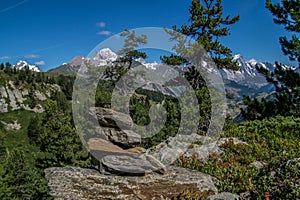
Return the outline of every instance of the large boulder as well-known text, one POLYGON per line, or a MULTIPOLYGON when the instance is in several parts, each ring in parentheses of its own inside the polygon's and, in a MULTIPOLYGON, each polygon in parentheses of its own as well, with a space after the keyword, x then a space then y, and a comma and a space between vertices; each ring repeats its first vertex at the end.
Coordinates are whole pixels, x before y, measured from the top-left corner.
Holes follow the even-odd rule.
POLYGON ((56 199, 70 199, 93 200, 117 199, 122 200, 133 200, 168 199, 178 195, 181 192, 185 190, 193 190, 196 194, 201 195, 209 192, 213 194, 217 194, 217 189, 214 184, 215 180, 213 177, 202 173, 181 168, 172 167, 168 167, 166 173, 162 175, 155 173, 147 174, 144 176, 116 176, 99 174, 98 170, 69 167, 65 167, 63 168, 49 168, 45 170, 45 175, 49 182, 50 194, 56 199))

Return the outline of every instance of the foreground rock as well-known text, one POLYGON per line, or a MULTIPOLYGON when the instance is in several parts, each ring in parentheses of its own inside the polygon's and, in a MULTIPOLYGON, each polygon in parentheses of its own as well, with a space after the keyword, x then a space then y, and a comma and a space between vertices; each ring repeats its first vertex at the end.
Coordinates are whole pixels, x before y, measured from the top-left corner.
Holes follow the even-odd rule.
POLYGON ((49 168, 45 170, 46 177, 49 181, 50 194, 57 199, 103 200, 108 199, 133 200, 164 199, 168 199, 178 195, 181 191, 189 189, 194 191, 201 196, 203 194, 209 192, 217 194, 217 189, 214 184, 215 179, 208 175, 202 173, 181 168, 169 167, 164 175, 154 173, 139 177, 125 176, 111 176, 100 174, 97 170, 68 167, 62 168, 49 168))
POLYGON ((108 172, 114 174, 130 176, 144 176, 145 174, 149 174, 153 172, 157 172, 163 174, 166 172, 165 166, 163 165, 153 157, 144 155, 143 157, 136 155, 130 155, 132 156, 124 155, 119 155, 117 156, 113 155, 109 155, 111 156, 106 156, 101 160, 101 164, 103 167, 105 172, 108 172))

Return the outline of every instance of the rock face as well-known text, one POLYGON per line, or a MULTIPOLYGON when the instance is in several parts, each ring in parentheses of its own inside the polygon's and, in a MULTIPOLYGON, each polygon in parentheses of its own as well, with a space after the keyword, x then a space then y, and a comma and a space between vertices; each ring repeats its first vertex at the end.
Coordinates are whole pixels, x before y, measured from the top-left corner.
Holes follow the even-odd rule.
MULTIPOLYGON (((13 81, 8 81, 2 86, 0 86, 0 113, 5 113, 11 111, 22 109, 28 110, 33 112, 40 113, 44 111, 43 107, 39 104, 35 105, 35 107, 31 109, 27 103, 26 102, 27 99, 30 98, 28 89, 26 89, 24 85, 16 86, 15 85, 13 81)), ((44 101, 48 98, 50 97, 51 91, 60 91, 60 87, 59 86, 54 84, 55 85, 46 84, 46 90, 42 92, 38 90, 33 91, 34 95, 34 99, 40 101, 44 101)))
POLYGON ((50 193, 55 199, 70 199, 93 200, 117 199, 122 200, 133 200, 168 199, 178 195, 181 191, 189 189, 195 191, 200 195, 206 192, 217 193, 217 189, 214 184, 215 179, 208 175, 202 173, 181 168, 169 167, 167 168, 167 172, 163 175, 155 173, 145 175, 140 177, 104 175, 95 170, 70 167, 66 167, 62 168, 49 168, 45 170, 46 177, 49 181, 50 193))

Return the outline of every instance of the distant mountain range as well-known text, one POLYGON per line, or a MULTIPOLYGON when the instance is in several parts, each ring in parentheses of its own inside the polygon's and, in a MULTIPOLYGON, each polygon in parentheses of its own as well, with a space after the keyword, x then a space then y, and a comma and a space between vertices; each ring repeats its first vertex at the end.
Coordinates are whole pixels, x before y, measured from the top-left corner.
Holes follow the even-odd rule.
MULTIPOLYGON (((234 85, 233 82, 241 86, 246 87, 260 91, 271 91, 274 89, 266 80, 264 76, 257 71, 255 66, 261 66, 271 71, 275 71, 275 65, 268 62, 260 62, 253 59, 248 61, 243 58, 243 56, 238 54, 233 57, 233 61, 236 61, 240 67, 240 70, 236 71, 232 70, 222 69, 219 70, 226 84, 230 84, 234 85)), ((80 68, 84 71, 88 70, 83 65, 86 60, 97 66, 112 66, 113 64, 120 56, 119 56, 108 48, 106 48, 101 50, 96 54, 94 58, 90 59, 83 56, 77 56, 72 59, 69 63, 65 63, 56 68, 50 69, 48 72, 60 74, 76 74, 80 68)), ((19 70, 22 70, 28 67, 28 69, 37 72, 43 71, 37 66, 28 64, 25 60, 21 60, 12 66, 19 70)), ((148 63, 142 59, 138 59, 135 61, 136 65, 142 64, 148 68, 155 69, 158 63, 148 63)), ((295 69, 300 73, 300 68, 295 69)), ((288 65, 284 67, 289 68, 288 65)))
MULTIPOLYGON (((267 85, 269 85, 264 76, 256 70, 256 65, 261 66, 271 71, 274 71, 275 65, 268 62, 260 62, 253 59, 248 61, 243 58, 242 55, 235 55, 232 61, 236 61, 240 67, 240 70, 237 71, 224 69, 220 69, 220 73, 222 76, 225 82, 234 82, 240 85, 258 90, 262 88, 267 89, 273 89, 267 85)), ((108 48, 106 48, 99 51, 94 58, 90 59, 82 56, 77 56, 72 59, 70 63, 66 63, 56 68, 47 71, 53 73, 76 74, 79 69, 84 63, 84 61, 89 61, 97 66, 109 66, 113 65, 113 62, 117 60, 119 56, 108 48)), ((156 69, 154 68, 159 64, 155 62, 151 63, 147 63, 142 59, 138 59, 135 61, 149 68, 156 69)), ((285 67, 288 68, 288 66, 285 67)))
MULTIPOLYGON (((253 59, 248 61, 244 59, 242 55, 236 55, 233 57, 233 61, 236 61, 240 67, 240 70, 236 71, 232 70, 222 69, 218 70, 223 78, 227 95, 228 103, 230 109, 229 114, 234 116, 238 113, 240 108, 243 104, 242 102, 243 96, 258 97, 263 97, 269 94, 274 91, 274 87, 266 81, 265 77, 256 70, 257 65, 265 68, 271 71, 275 71, 275 64, 267 62, 260 62, 253 59)), ((74 57, 70 63, 66 63, 56 68, 49 70, 48 72, 60 74, 60 73, 67 74, 75 74, 81 69, 80 73, 86 73, 88 69, 85 63, 85 61, 89 62, 96 66, 110 66, 114 65, 114 61, 116 61, 120 56, 115 53, 108 48, 106 48, 101 50, 96 54, 94 58, 86 58, 82 56, 78 56, 74 57)), ((144 87, 146 89, 157 91, 157 90, 163 93, 168 95, 172 95, 176 96, 184 91, 184 87, 180 86, 171 88, 162 87, 151 83, 147 83, 144 87)), ((158 63, 148 63, 142 59, 136 59, 133 64, 137 66, 141 64, 150 69, 155 70, 159 70, 158 63)), ((180 66, 175 67, 180 70, 185 70, 180 66)), ((288 66, 284 66, 285 68, 289 68, 288 66)), ((169 71, 168 74, 172 77, 169 71)), ((299 71, 299 69, 295 69, 299 71)))

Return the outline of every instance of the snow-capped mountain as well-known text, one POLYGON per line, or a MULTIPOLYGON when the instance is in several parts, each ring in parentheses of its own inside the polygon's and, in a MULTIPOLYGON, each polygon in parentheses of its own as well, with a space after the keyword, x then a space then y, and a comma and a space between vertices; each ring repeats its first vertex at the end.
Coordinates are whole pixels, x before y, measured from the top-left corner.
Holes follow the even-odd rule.
MULTIPOLYGON (((276 65, 266 62, 260 62, 254 59, 248 61, 244 59, 242 55, 238 54, 233 57, 233 61, 236 61, 240 67, 240 70, 236 71, 235 70, 219 69, 220 73, 224 80, 228 82, 228 81, 236 83, 241 86, 250 88, 255 89, 265 88, 269 88, 270 84, 266 81, 265 77, 256 70, 256 65, 261 66, 271 71, 274 71, 276 65)), ((52 72, 60 73, 58 72, 68 73, 68 71, 77 72, 79 67, 84 74, 87 70, 87 66, 85 66, 85 61, 91 62, 94 66, 113 66, 114 64, 121 56, 118 55, 109 48, 104 48, 97 53, 94 58, 86 58, 82 56, 77 56, 73 58, 71 62, 67 65, 63 65, 56 69, 49 70, 52 72), (68 68, 66 71, 60 68, 64 66, 68 68), (74 68, 73 70, 70 68, 74 68)), ((148 63, 143 59, 139 58, 134 61, 145 66, 146 68, 156 70, 159 63, 154 62, 152 63, 148 63)), ((174 68, 183 68, 178 66, 174 68)))
MULTIPOLYGON (((265 77, 256 70, 256 65, 260 66, 270 71, 274 71, 275 69, 275 64, 273 64, 266 62, 261 62, 257 61, 254 59, 247 61, 239 54, 234 56, 233 61, 237 62, 240 67, 240 70, 236 71, 233 70, 221 69, 220 72, 224 80, 225 79, 231 81, 233 81, 241 85, 250 87, 251 88, 259 88, 267 86, 269 84, 266 80, 265 77)), ((289 68, 290 67, 284 66, 285 68, 289 68)))
POLYGON ((37 72, 41 72, 41 69, 38 67, 37 66, 28 64, 26 61, 22 60, 18 61, 15 65, 12 66, 14 67, 18 70, 25 70, 26 68, 27 66, 29 70, 37 72))
POLYGON ((111 66, 113 62, 117 60, 120 57, 110 49, 108 48, 103 48, 105 49, 101 49, 92 60, 93 63, 99 66, 111 66))
POLYGON ((136 61, 140 63, 146 67, 146 68, 155 70, 158 64, 159 66, 159 63, 155 62, 151 63, 147 63, 143 58, 139 58, 134 61, 136 61))

